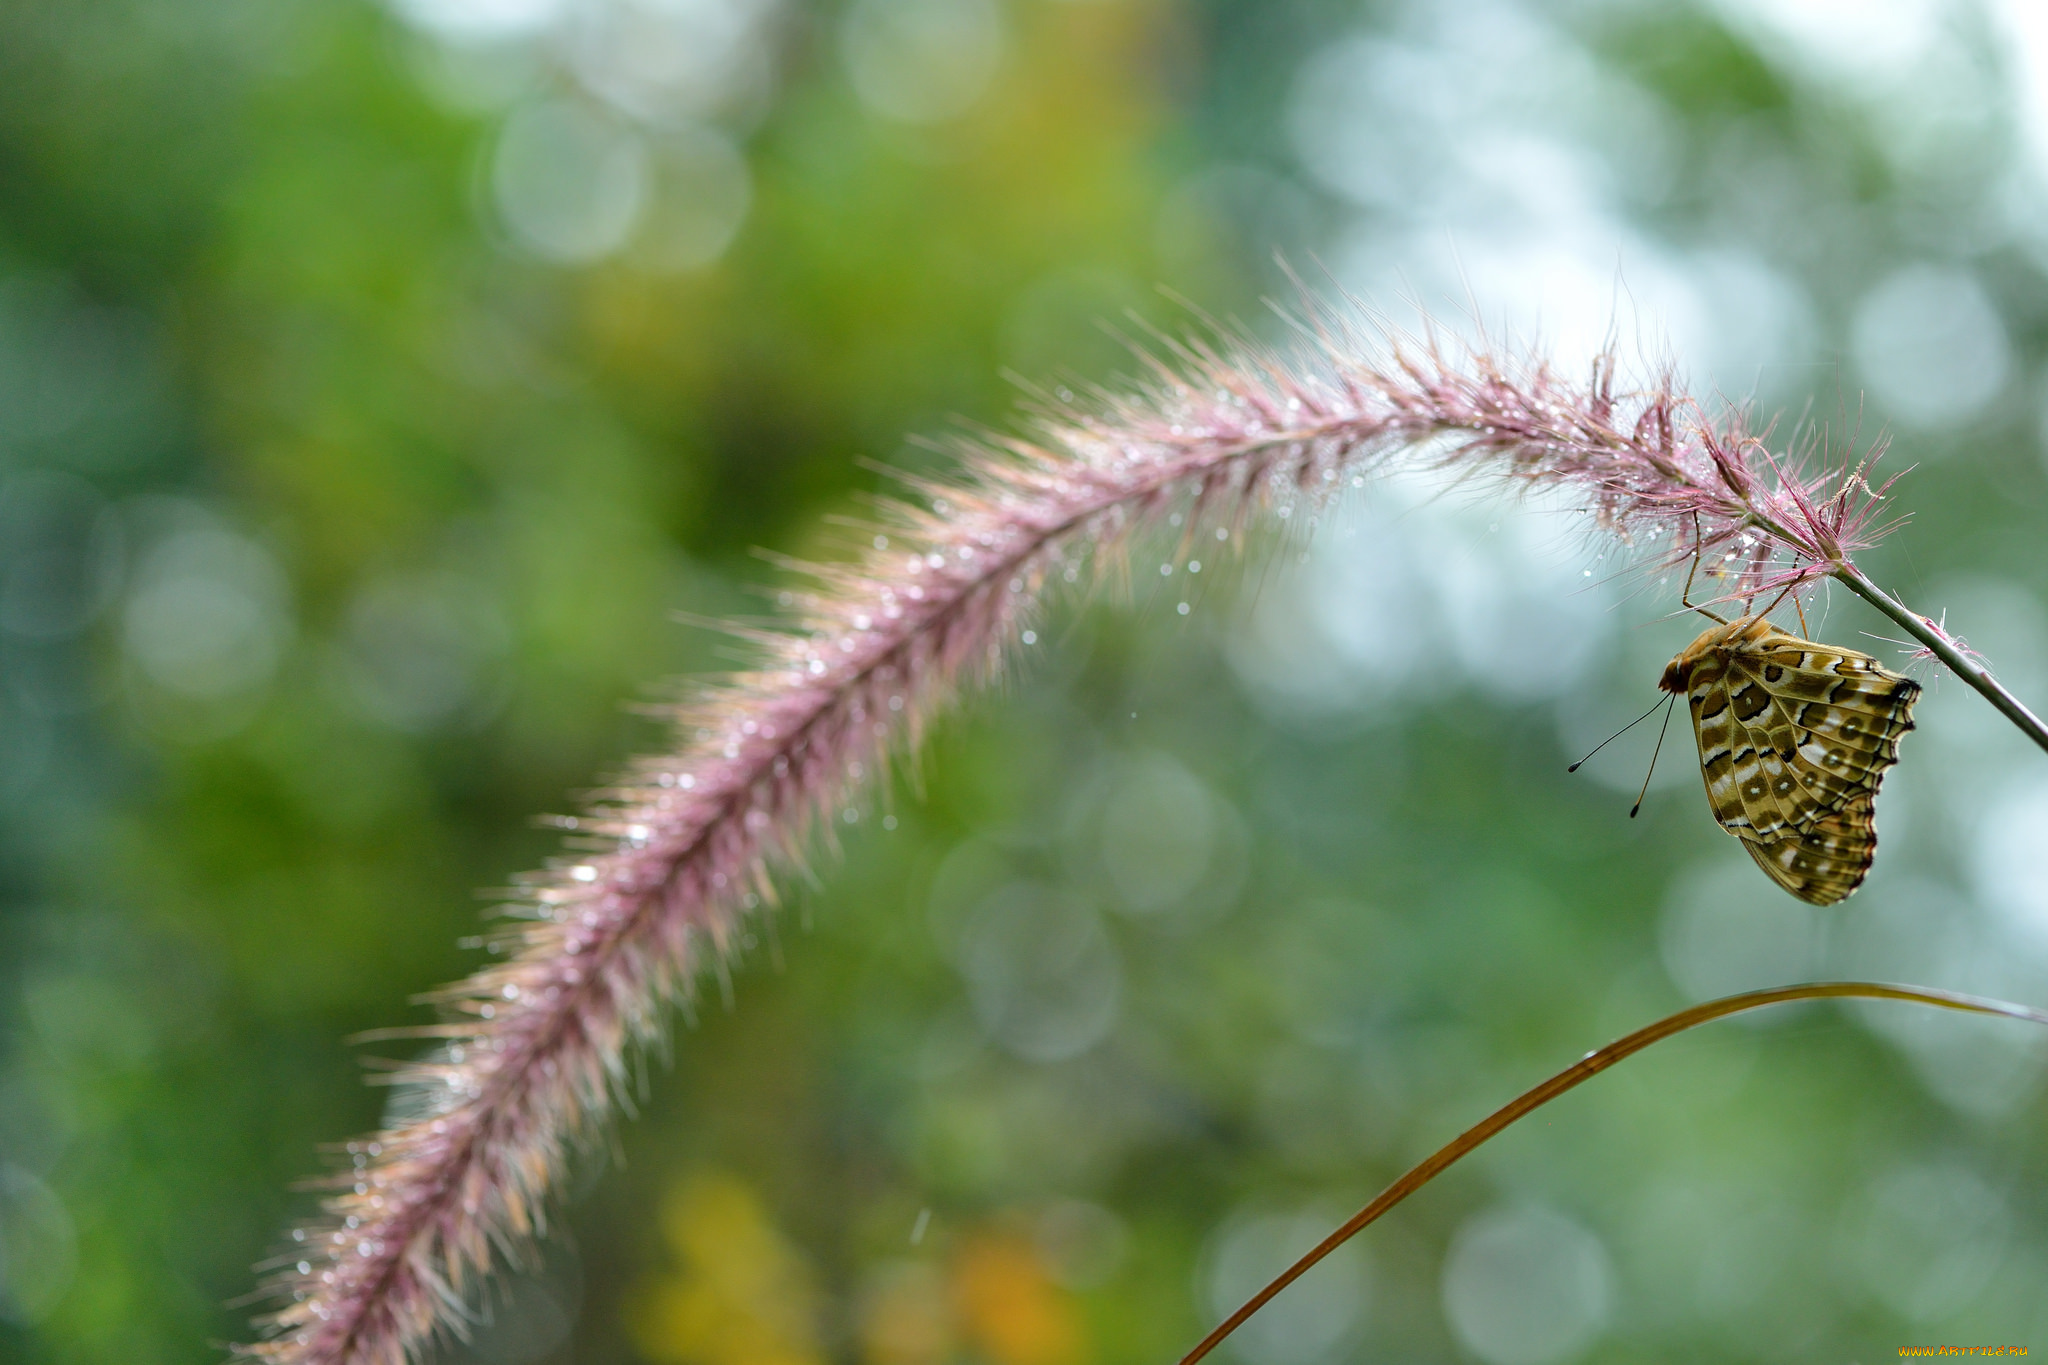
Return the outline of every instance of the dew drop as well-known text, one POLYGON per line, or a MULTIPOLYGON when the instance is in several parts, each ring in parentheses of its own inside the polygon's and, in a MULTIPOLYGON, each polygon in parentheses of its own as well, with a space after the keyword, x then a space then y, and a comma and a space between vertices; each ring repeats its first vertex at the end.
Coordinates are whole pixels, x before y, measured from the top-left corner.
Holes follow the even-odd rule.
POLYGON ((1023 644, 1027 645, 1034 645, 1038 638, 1036 632, 1031 630, 1024 630, 1020 637, 1023 644))
POLYGON ((1187 567, 1187 571, 1191 574, 1199 574, 1201 571, 1201 562, 1198 560, 1191 560, 1187 567))
POLYGON ((1179 615, 1185 616, 1190 613, 1191 608, 1188 602, 1183 601, 1178 604, 1176 609, 1179 615))

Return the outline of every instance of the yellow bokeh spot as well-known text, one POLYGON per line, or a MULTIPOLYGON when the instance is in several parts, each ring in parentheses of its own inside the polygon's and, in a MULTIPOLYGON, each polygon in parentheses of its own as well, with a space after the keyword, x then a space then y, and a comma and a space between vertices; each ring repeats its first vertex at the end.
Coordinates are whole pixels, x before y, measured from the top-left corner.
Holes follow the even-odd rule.
POLYGON ((630 1333, 641 1354, 656 1365, 822 1365, 817 1329, 817 1294, 811 1269, 800 1252, 779 1234, 750 1186, 726 1173, 699 1173, 674 1186, 663 1201, 660 1224, 677 1265, 645 1282, 630 1300, 627 1318, 630 1333))
POLYGON ((914 1262, 903 1262, 884 1268, 864 1298, 859 1322, 864 1365, 946 1365, 955 1358, 956 1321, 945 1283, 933 1266, 914 1262))
POLYGON ((966 1333, 995 1365, 1077 1365, 1083 1358, 1084 1333, 1072 1296, 1052 1281, 1031 1244, 1014 1236, 991 1234, 972 1239, 959 1250, 954 1267, 955 1296, 966 1333))

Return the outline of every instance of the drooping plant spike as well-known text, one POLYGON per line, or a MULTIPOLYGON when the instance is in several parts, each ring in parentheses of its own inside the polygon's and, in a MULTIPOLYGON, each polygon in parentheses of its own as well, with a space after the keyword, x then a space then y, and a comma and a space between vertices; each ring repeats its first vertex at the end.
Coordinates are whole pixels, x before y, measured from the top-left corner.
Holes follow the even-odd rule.
MULTIPOLYGON (((279 1306, 242 1354, 285 1365, 403 1365, 439 1332, 459 1329, 476 1281, 537 1236, 568 1150, 606 1124, 633 1049, 656 1036, 672 1003, 736 949, 744 916, 775 897, 776 873, 801 861, 820 820, 838 819, 959 693, 1000 675, 1055 596, 1112 564, 1142 536, 1172 535, 1181 559, 1240 544, 1253 522, 1305 520, 1340 490, 1394 467, 1432 466, 1509 485, 1556 485, 1583 499, 1602 530, 1669 563, 1718 552, 1729 599, 1856 573, 1851 557, 1881 534, 1884 497, 1861 463, 1773 457, 1739 410, 1712 414, 1679 392, 1668 373, 1626 391, 1610 355, 1574 383, 1532 358, 1509 359, 1425 332, 1400 336, 1353 305, 1307 303, 1282 348, 1233 337, 1165 346, 1140 385, 1079 400, 1047 400, 1019 435, 959 442, 957 477, 918 485, 922 504, 885 507, 849 563, 809 568, 779 630, 749 631, 759 663, 674 708, 672 748, 635 764, 568 826, 576 851, 530 879, 493 940, 504 957, 437 995, 443 1022, 410 1033, 439 1041, 432 1054, 402 1069, 384 1130, 351 1143, 318 1218, 294 1231, 268 1282, 279 1306)), ((2004 693, 1939 628, 1916 616, 1907 627, 1995 702, 2004 693)), ((2009 697, 2014 719, 2048 747, 2048 733, 2009 697)))

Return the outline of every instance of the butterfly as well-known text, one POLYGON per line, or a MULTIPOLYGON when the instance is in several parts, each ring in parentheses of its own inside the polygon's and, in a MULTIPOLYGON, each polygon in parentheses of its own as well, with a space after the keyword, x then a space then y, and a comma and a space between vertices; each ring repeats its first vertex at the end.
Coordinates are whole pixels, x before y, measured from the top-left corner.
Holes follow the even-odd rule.
POLYGON ((1885 772, 1897 761, 1900 736, 1915 727, 1910 715, 1921 689, 1919 683, 1886 669, 1868 655, 1799 638, 1777 628, 1761 616, 1747 616, 1710 627, 1669 662, 1659 688, 1688 700, 1709 801, 1715 817, 1774 881, 1800 899, 1819 906, 1837 903, 1856 890, 1871 867, 1875 852, 1874 799, 1885 772))

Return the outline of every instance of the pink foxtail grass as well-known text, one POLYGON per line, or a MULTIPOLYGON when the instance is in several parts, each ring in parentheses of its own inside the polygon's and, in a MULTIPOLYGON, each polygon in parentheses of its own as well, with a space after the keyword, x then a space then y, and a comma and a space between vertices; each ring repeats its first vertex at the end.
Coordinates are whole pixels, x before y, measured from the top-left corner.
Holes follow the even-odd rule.
POLYGON ((919 485, 922 504, 886 507, 850 563, 812 568, 781 630, 752 632, 758 663, 674 708, 673 749, 632 765, 572 827, 574 852, 529 879, 494 939, 502 959, 436 994, 442 1022, 397 1034, 438 1039, 437 1049, 389 1077, 399 1087, 383 1130, 350 1143, 317 1219, 293 1231, 265 1286, 277 1306, 242 1354, 281 1365, 404 1365, 440 1333, 461 1331, 480 1278, 533 1244, 569 1151, 602 1130, 636 1048, 658 1037, 670 1005, 735 951, 747 913, 776 898, 776 874, 800 863, 818 823, 857 798, 960 692, 1000 676, 1053 595, 1116 564, 1140 535, 1175 534, 1183 556, 1216 539, 1238 542, 1253 521, 1307 512, 1376 470, 1419 464, 1511 485, 1562 485, 1585 503, 1605 531, 1677 563, 1697 555, 1721 566, 1732 599, 1835 577, 1874 601, 2048 748, 2048 733, 1946 634, 1870 585, 1851 560, 1880 533, 1884 496, 1861 463, 1776 458, 1738 410, 1712 414, 1675 390, 1669 376, 1624 392, 1610 356, 1577 383, 1532 358, 1510 361, 1437 335, 1398 336, 1350 306, 1309 304, 1283 348, 1238 339, 1166 345, 1135 386, 1042 406, 1021 434, 959 443, 957 478, 919 485))
POLYGON ((1479 1146, 1531 1113, 1630 1056, 1679 1033, 1736 1014, 1773 1005, 1809 1000, 1855 998, 1916 1003, 1957 1011, 2048 1024, 2048 1011, 1995 1000, 1920 987, 1863 982, 1821 982, 1766 989, 1711 1000, 1665 1017, 1593 1052, 1502 1106, 1404 1173, 1355 1215, 1251 1297, 1181 1359, 1180 1365, 1196 1365, 1268 1302, 1316 1264, 1479 1146))

